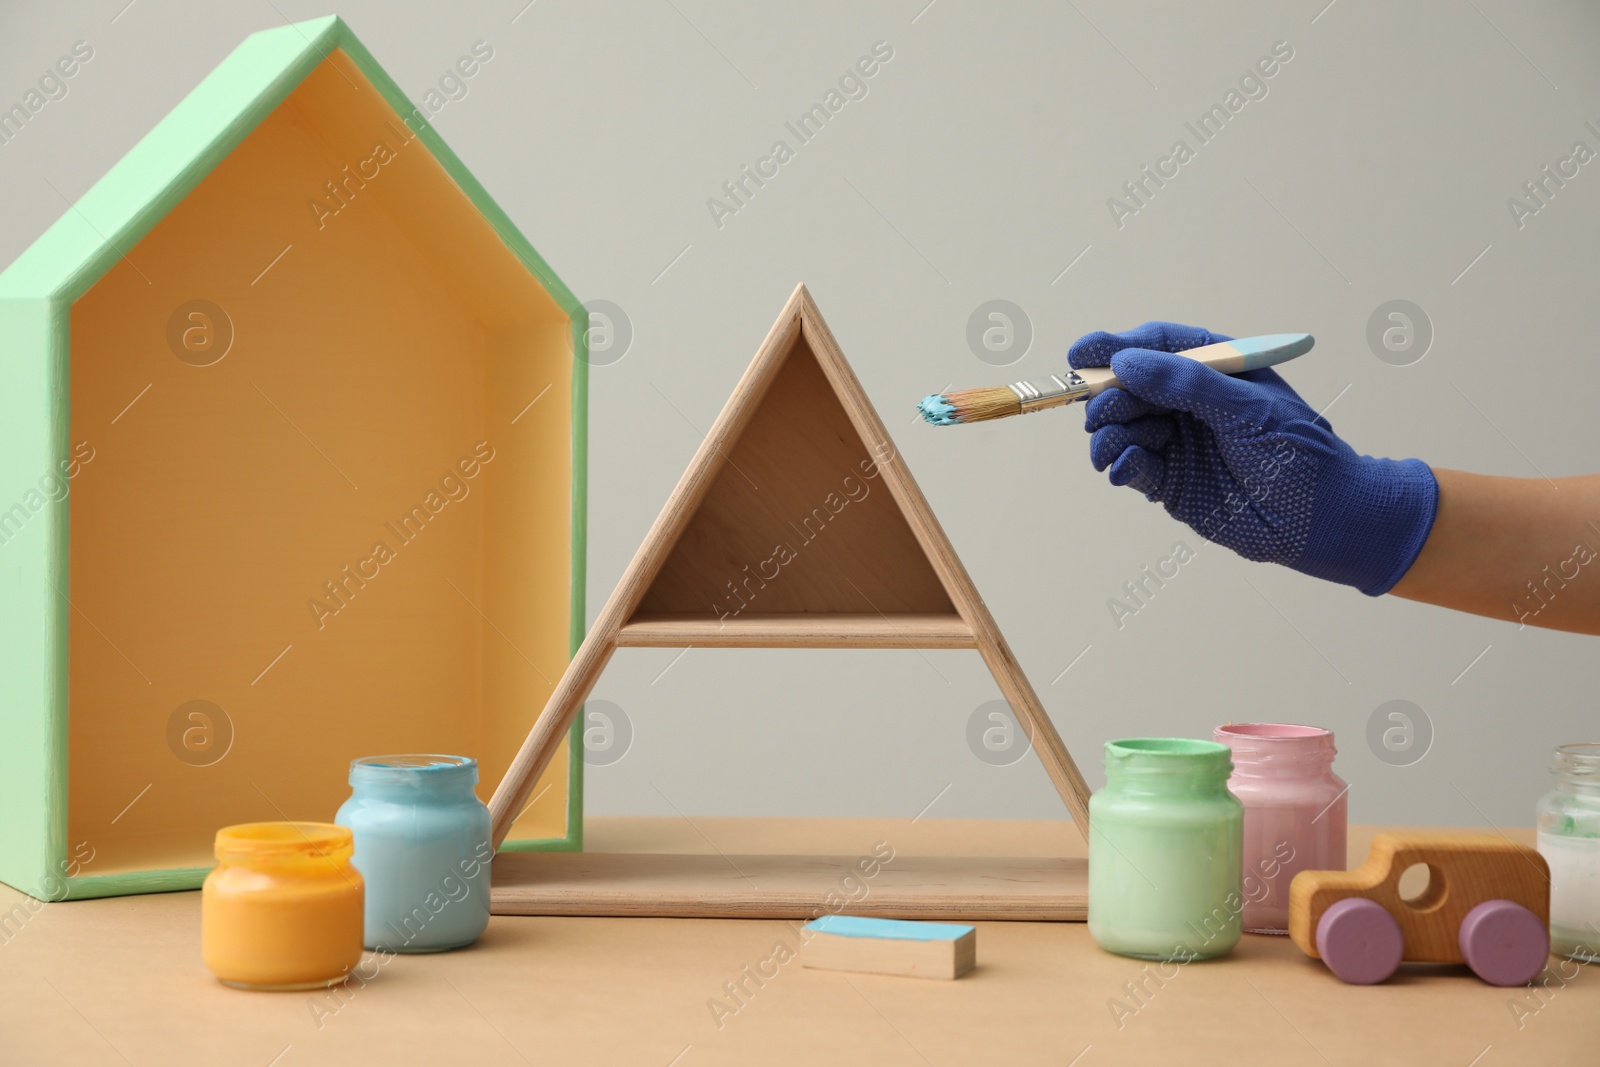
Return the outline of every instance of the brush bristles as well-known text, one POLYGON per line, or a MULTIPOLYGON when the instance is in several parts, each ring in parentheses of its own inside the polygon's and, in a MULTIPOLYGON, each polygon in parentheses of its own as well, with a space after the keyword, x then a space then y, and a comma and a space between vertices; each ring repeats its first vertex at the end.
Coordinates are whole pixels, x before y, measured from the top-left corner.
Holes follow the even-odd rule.
POLYGON ((951 410, 948 417, 951 422, 968 423, 993 420, 1021 414, 1021 402, 1017 394, 1006 386, 956 390, 942 395, 951 410))

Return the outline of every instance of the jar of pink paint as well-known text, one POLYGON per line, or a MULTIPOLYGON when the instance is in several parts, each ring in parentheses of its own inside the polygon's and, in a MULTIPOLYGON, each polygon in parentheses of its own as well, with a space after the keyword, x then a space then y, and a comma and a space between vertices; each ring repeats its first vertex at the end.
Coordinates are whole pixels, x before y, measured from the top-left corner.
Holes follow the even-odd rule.
POLYGON ((1213 739, 1232 748, 1233 770, 1227 786, 1244 806, 1242 890, 1244 899, 1241 924, 1246 932, 1277 934, 1287 933, 1290 882, 1300 870, 1346 870, 1347 784, 1332 771, 1336 749, 1331 731, 1315 727, 1272 723, 1239 723, 1216 727, 1213 739))

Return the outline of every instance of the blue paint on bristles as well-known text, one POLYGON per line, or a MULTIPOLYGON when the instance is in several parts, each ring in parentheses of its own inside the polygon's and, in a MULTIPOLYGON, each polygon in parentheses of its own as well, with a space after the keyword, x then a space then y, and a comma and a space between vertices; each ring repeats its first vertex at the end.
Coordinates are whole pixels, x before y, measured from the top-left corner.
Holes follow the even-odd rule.
POLYGON ((960 421, 954 417, 955 407, 941 394, 933 394, 925 397, 918 403, 918 410, 926 421, 935 425, 954 425, 960 421))

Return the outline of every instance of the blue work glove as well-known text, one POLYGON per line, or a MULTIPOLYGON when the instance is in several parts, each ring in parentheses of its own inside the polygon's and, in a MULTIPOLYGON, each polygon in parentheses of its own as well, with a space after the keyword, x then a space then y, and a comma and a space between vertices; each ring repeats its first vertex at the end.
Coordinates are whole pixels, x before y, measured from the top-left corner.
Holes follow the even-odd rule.
POLYGON ((1110 366, 1125 388, 1106 390, 1087 403, 1085 429, 1091 433, 1090 457, 1097 470, 1108 470, 1111 483, 1137 489, 1207 540, 1218 542, 1250 560, 1280 563, 1308 575, 1350 585, 1373 597, 1387 592, 1407 572, 1428 537, 1437 510, 1438 486, 1431 469, 1420 460, 1391 460, 1359 455, 1274 370, 1263 369, 1230 376, 1173 353, 1231 339, 1196 327, 1150 321, 1124 333, 1090 332, 1071 345, 1068 358, 1073 369, 1110 366))

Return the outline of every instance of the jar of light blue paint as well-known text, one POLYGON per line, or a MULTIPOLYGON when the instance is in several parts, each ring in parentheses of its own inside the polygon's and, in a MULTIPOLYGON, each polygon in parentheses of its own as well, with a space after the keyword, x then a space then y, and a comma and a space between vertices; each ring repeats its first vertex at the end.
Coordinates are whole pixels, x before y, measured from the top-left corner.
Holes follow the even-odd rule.
POLYGON ((404 953, 441 951, 470 945, 483 933, 489 918, 490 862, 492 857, 490 813, 473 791, 478 779, 477 761, 466 757, 428 754, 366 757, 352 761, 349 778, 353 793, 337 812, 336 824, 350 828, 354 837, 353 863, 366 882, 364 944, 367 949, 404 953))

